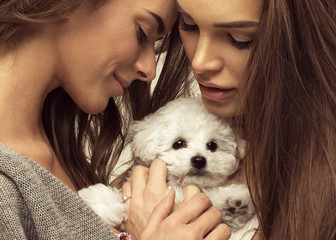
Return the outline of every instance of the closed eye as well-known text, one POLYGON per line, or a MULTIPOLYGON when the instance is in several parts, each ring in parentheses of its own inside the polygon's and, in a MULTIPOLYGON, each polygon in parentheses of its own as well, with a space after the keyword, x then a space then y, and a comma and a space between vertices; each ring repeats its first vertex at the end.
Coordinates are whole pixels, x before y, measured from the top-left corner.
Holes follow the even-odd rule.
POLYGON ((234 47, 241 50, 248 49, 250 48, 253 42, 253 39, 248 41, 238 41, 234 38, 233 38, 231 34, 228 34, 228 36, 230 39, 232 43, 233 47, 234 47))
POLYGON ((180 16, 179 21, 179 25, 181 30, 186 31, 197 31, 199 30, 197 25, 193 25, 187 24, 184 20, 182 16, 180 16))
POLYGON ((148 37, 141 26, 138 24, 136 24, 136 29, 137 27, 136 33, 139 44, 141 44, 143 41, 148 42, 149 42, 148 37))

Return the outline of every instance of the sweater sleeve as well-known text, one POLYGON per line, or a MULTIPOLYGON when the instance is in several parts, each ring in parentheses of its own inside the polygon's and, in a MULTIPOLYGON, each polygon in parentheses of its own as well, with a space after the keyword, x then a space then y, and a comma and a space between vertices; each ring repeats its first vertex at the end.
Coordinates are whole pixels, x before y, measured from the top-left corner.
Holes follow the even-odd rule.
POLYGON ((8 240, 15 239, 19 240, 26 239, 69 240, 75 239, 88 240, 107 240, 118 239, 115 233, 87 206, 83 200, 53 175, 45 169, 30 159, 0 143, 0 239, 8 240))
POLYGON ((8 178, 4 175, 0 173, 0 213, 0 239, 34 239, 34 236, 30 236, 29 232, 30 233, 34 233, 34 226, 28 210, 16 185, 8 178))

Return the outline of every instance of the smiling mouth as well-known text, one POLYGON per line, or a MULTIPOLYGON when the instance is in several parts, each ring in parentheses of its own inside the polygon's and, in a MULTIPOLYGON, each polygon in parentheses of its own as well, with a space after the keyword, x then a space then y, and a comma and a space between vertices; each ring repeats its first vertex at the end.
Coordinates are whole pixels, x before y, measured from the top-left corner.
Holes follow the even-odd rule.
POLYGON ((129 87, 130 83, 124 80, 118 75, 115 73, 113 73, 114 78, 117 80, 124 89, 129 87))

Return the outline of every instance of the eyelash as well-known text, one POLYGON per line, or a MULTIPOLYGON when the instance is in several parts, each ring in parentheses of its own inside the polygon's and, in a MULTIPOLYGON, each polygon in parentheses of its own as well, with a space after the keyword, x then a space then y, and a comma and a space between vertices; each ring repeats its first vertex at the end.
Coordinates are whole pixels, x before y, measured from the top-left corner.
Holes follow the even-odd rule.
MULTIPOLYGON (((228 34, 228 36, 230 39, 233 47, 234 47, 240 50, 249 49, 251 46, 253 42, 253 40, 246 41, 244 42, 238 41, 233 38, 231 34, 228 34)), ((179 22, 181 30, 186 31, 197 31, 199 30, 197 25, 190 25, 186 23, 182 17, 180 17, 179 20, 179 22)))
POLYGON ((139 44, 140 44, 144 42, 142 41, 149 42, 148 38, 146 34, 141 26, 137 24, 137 29, 136 31, 137 37, 139 44))
POLYGON ((198 31, 198 26, 196 25, 190 25, 186 23, 182 17, 179 18, 179 23, 181 30, 186 31, 198 31))
POLYGON ((229 33, 228 35, 231 40, 233 47, 234 47, 241 50, 245 49, 249 49, 251 46, 253 42, 253 39, 248 41, 243 41, 245 42, 235 40, 229 33))

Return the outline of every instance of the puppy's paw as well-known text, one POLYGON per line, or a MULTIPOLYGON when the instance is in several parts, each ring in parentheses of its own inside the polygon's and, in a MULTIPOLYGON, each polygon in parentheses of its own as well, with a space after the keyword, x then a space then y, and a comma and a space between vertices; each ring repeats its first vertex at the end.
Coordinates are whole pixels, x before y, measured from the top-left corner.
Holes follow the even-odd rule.
POLYGON ((215 189, 208 194, 213 204, 217 208, 222 211, 222 221, 231 227, 231 229, 233 232, 245 226, 246 223, 253 217, 255 212, 253 206, 249 192, 247 188, 244 184, 232 184, 227 186, 221 187, 215 189))
POLYGON ((127 219, 127 210, 125 205, 122 200, 122 195, 120 190, 106 186, 102 184, 98 184, 82 189, 78 192, 79 196, 83 199, 86 204, 90 206, 98 216, 99 216, 109 225, 113 227, 121 229, 123 228, 123 224, 127 219))

